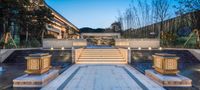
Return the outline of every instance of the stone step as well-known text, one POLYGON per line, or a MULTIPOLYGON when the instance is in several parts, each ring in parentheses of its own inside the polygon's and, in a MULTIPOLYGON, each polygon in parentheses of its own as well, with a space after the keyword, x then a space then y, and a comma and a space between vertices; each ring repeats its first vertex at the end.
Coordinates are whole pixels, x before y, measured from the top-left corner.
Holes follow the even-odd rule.
POLYGON ((91 60, 83 60, 85 61, 80 60, 77 62, 127 62, 124 60, 117 61, 107 60, 101 60, 97 61, 91 60))
POLYGON ((115 50, 119 50, 117 49, 83 49, 86 50, 104 50, 102 51, 110 50, 108 51, 115 50))
POLYGON ((82 51, 85 52, 120 52, 118 50, 114 51, 104 51, 96 50, 94 51, 82 51))
POLYGON ((83 55, 117 55, 115 54, 120 55, 122 54, 119 53, 80 53, 83 55))
POLYGON ((119 51, 107 52, 97 51, 93 52, 87 51, 88 52, 83 51, 82 53, 119 53, 119 51))
POLYGON ((100 59, 109 58, 115 58, 119 59, 119 58, 123 59, 124 58, 119 56, 113 57, 105 57, 97 56, 93 57, 89 56, 86 57, 86 56, 78 58, 80 59, 84 59, 97 58, 102 58, 100 59))
POLYGON ((81 52, 84 53, 121 53, 117 51, 118 52, 103 52, 99 51, 101 52, 81 52))
POLYGON ((120 58, 82 58, 78 59, 78 61, 124 61, 126 59, 120 58))
POLYGON ((100 63, 104 64, 108 63, 111 64, 123 64, 127 63, 125 59, 122 56, 119 50, 117 49, 85 49, 81 54, 76 63, 81 64, 81 63, 83 64, 90 63, 88 64, 92 63, 90 64, 100 63))
POLYGON ((87 55, 85 54, 84 54, 79 57, 122 57, 122 55, 116 55, 118 54, 112 55, 108 55, 110 54, 104 55, 92 54, 94 55, 88 54, 87 55))
POLYGON ((117 49, 83 49, 86 50, 119 50, 117 49))
POLYGON ((127 62, 126 61, 120 62, 114 61, 116 62, 110 61, 99 61, 101 62, 94 61, 96 62, 90 61, 85 62, 87 61, 79 61, 75 63, 78 64, 127 64, 127 62))
POLYGON ((85 52, 120 52, 118 51, 82 51, 85 52))

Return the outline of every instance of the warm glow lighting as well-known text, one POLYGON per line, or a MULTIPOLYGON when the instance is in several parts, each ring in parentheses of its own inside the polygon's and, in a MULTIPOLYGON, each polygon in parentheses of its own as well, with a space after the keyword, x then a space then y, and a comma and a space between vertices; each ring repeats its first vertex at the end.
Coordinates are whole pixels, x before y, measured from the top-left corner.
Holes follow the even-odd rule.
POLYGON ((162 47, 159 47, 159 50, 162 50, 162 47))
POLYGON ((138 47, 138 50, 141 50, 141 47, 138 47))
POLYGON ((61 50, 64 50, 64 47, 62 47, 61 50))
POLYGON ((61 18, 59 17, 61 16, 56 15, 58 14, 52 13, 54 16, 63 22, 67 23, 68 25, 72 27, 77 31, 80 31, 75 28, 77 27, 75 27, 61 18))
POLYGON ((52 48, 51 46, 50 50, 54 50, 53 46, 52 48))
POLYGON ((150 48, 149 46, 148 50, 152 50, 151 46, 150 48))
POLYGON ((131 50, 130 46, 129 48, 128 46, 128 50, 131 50))

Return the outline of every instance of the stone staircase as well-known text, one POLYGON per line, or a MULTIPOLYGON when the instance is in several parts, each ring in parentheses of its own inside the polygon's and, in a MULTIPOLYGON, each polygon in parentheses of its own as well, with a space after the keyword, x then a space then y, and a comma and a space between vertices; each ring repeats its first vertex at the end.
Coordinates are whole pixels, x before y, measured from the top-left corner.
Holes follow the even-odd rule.
POLYGON ((127 59, 126 58, 124 54, 123 56, 124 52, 123 54, 119 49, 112 48, 114 49, 102 49, 98 48, 100 49, 82 49, 82 51, 77 55, 80 55, 76 57, 76 63, 79 64, 125 64, 127 63, 127 59))

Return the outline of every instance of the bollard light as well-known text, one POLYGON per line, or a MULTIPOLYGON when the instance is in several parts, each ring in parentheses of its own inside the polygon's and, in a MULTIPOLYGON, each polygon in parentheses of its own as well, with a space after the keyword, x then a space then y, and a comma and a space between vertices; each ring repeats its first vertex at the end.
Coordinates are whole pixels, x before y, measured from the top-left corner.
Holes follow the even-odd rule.
POLYGON ((149 46, 148 50, 152 50, 151 46, 150 48, 149 46))
POLYGON ((64 47, 62 47, 61 50, 64 50, 64 47))
POLYGON ((128 46, 128 50, 131 50, 130 46, 129 48, 128 46))
POLYGON ((50 50, 54 50, 53 46, 52 48, 51 46, 50 50))
POLYGON ((159 50, 162 50, 162 47, 159 47, 159 50))
POLYGON ((141 50, 141 47, 138 47, 138 50, 141 50))

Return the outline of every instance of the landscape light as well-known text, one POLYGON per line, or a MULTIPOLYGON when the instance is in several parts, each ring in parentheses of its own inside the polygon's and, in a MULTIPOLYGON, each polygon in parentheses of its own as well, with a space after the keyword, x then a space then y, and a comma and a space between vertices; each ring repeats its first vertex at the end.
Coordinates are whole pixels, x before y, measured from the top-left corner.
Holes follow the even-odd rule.
POLYGON ((151 46, 150 48, 149 46, 148 50, 152 50, 151 46))
POLYGON ((141 47, 138 47, 138 50, 141 50, 141 47))
POLYGON ((128 46, 128 50, 131 50, 130 46, 129 48, 128 46))
POLYGON ((159 50, 162 50, 162 47, 159 47, 159 50))
POLYGON ((64 50, 64 47, 62 47, 61 50, 64 50))

